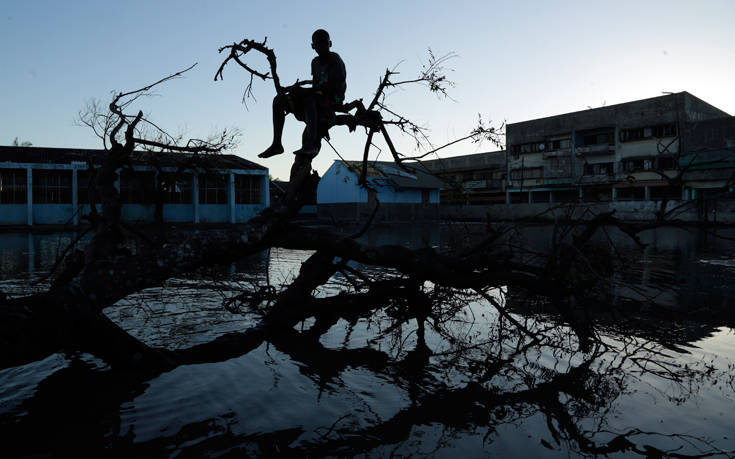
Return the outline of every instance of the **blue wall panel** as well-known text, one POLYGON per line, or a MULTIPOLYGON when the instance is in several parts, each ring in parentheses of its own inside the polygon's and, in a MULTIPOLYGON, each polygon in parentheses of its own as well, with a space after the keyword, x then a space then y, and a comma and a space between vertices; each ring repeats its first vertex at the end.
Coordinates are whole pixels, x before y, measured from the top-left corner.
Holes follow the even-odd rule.
POLYGON ((27 224, 27 204, 0 204, 0 224, 27 224))
POLYGON ((121 217, 124 221, 133 223, 138 222, 153 222, 155 215, 155 204, 123 204, 121 210, 121 217))
POLYGON ((216 223, 229 222, 229 206, 226 204, 199 204, 199 221, 202 223, 216 223))
POLYGON ((163 208, 163 215, 164 221, 177 223, 188 222, 190 223, 194 221, 194 213, 192 204, 165 204, 163 208))
POLYGON ((72 204, 33 204, 33 224, 71 224, 73 215, 72 208, 72 204))
POLYGON ((250 205, 240 204, 235 206, 236 223, 241 223, 251 219, 261 212, 265 207, 262 205, 250 205))

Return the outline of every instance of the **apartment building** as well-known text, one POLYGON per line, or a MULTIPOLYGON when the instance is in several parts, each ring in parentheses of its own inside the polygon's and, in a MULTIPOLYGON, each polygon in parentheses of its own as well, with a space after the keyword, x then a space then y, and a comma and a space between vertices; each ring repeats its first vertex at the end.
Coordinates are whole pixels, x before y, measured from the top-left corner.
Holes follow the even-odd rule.
POLYGON ((506 151, 493 151, 429 160, 422 160, 423 166, 444 182, 441 191, 441 203, 446 205, 485 204, 501 203, 505 201, 506 157, 506 151))
POLYGON ((685 91, 652 98, 527 121, 508 124, 506 132, 507 160, 506 203, 597 202, 635 200, 692 199, 709 190, 727 187, 735 169, 732 159, 735 154, 730 143, 735 142, 735 118, 685 91))

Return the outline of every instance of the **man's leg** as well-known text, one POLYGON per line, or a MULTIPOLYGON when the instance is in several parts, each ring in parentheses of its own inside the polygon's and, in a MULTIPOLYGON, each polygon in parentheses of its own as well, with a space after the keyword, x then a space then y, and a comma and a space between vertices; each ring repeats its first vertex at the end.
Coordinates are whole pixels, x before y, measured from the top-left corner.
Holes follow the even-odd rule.
POLYGON ((314 96, 309 96, 304 99, 304 118, 306 125, 302 139, 302 147, 294 152, 293 154, 314 156, 319 153, 320 145, 318 137, 318 116, 316 104, 316 100, 314 96))
POLYGON ((266 158, 280 154, 284 152, 281 139, 285 122, 287 98, 289 96, 283 95, 277 95, 273 100, 273 112, 272 116, 273 120, 273 141, 270 147, 262 153, 258 155, 261 158, 266 158))

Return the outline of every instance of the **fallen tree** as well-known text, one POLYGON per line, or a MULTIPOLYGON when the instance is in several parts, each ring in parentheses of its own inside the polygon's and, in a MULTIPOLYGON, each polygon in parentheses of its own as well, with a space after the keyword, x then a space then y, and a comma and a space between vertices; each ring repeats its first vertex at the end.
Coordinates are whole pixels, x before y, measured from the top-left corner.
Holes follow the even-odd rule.
MULTIPOLYGON (((142 110, 133 115, 124 112, 130 105, 159 85, 182 75, 193 66, 137 90, 116 94, 105 112, 96 107, 82 115, 82 122, 92 128, 102 138, 108 153, 105 162, 95 174, 93 185, 99 196, 102 212, 98 215, 92 201, 93 214, 86 217, 92 222, 94 236, 84 250, 69 250, 48 292, 25 298, 16 298, 2 303, 3 337, 10 352, 3 355, 2 366, 24 363, 59 349, 78 349, 88 351, 120 366, 161 371, 179 363, 202 359, 203 349, 194 349, 174 355, 150 348, 135 340, 104 316, 103 310, 130 294, 163 283, 166 279, 212 264, 225 264, 266 248, 276 246, 318 250, 314 260, 304 265, 311 267, 282 294, 276 308, 262 321, 265 325, 306 318, 294 307, 309 298, 314 288, 327 281, 336 268, 325 254, 388 266, 412 260, 414 265, 402 266, 404 270, 415 271, 421 263, 434 263, 438 272, 445 261, 436 254, 417 254, 385 248, 381 254, 350 239, 295 226, 289 222, 315 188, 319 178, 311 169, 311 157, 297 156, 293 166, 286 198, 245 224, 227 229, 193 235, 188 231, 151 235, 141 235, 120 220, 120 196, 114 185, 118 171, 130 161, 131 154, 139 147, 152 152, 173 152, 199 156, 216 154, 232 146, 235 134, 225 131, 205 141, 193 139, 185 142, 171 136, 143 116, 142 110), (133 254, 124 246, 131 238, 141 244, 141 250, 133 254), (141 127, 153 129, 152 134, 141 127)), ((382 133, 398 165, 408 159, 397 152, 385 126, 395 126, 417 138, 425 135, 423 128, 398 115, 396 119, 383 120, 382 111, 394 114, 385 101, 385 88, 414 83, 426 83, 433 92, 445 93, 446 78, 441 72, 448 56, 437 58, 433 55, 417 79, 406 81, 391 81, 396 72, 387 69, 370 104, 366 108, 360 99, 344 105, 342 111, 324 131, 336 125, 362 126, 367 132, 361 177, 364 186, 369 151, 374 133, 382 133)), ((225 65, 233 59, 254 76, 272 79, 277 92, 286 91, 277 75, 275 53, 262 42, 246 40, 219 49, 231 51, 218 70, 216 78, 221 78, 225 65), (241 58, 253 49, 265 55, 270 65, 270 73, 262 73, 250 68, 241 58)), ((499 131, 480 125, 468 137, 478 142, 482 137, 498 142, 499 131)), ((431 274, 432 280, 449 282, 462 275, 444 271, 431 274)), ((212 360, 217 358, 218 343, 211 343, 212 360)), ((475 265, 467 265, 462 272, 471 272, 475 265)), ((239 352, 231 345, 227 355, 239 352)), ((453 261, 458 268, 465 260, 453 261)), ((257 332, 248 330, 245 337, 257 332)))

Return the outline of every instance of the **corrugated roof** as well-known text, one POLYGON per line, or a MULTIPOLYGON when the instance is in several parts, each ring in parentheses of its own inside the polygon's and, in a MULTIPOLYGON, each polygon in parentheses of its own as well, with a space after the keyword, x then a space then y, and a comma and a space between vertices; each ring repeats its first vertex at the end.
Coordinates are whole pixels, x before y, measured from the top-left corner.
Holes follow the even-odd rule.
MULTIPOLYGON (((107 158, 107 151, 102 150, 67 148, 30 147, 12 146, 0 146, 0 162, 66 164, 76 161, 86 162, 90 161, 94 164, 101 164, 107 158)), ((264 170, 268 168, 235 155, 225 154, 198 155, 198 166, 216 169, 251 169, 264 170)), ((193 154, 183 153, 154 153, 143 151, 134 151, 131 158, 131 164, 144 165, 156 163, 162 166, 179 166, 183 161, 192 158, 193 154)))
MULTIPOLYGON (((403 163, 403 166, 410 171, 404 170, 399 166, 393 162, 377 161, 368 161, 367 177, 372 179, 383 180, 398 188, 416 188, 425 189, 429 188, 433 189, 442 187, 443 182, 432 174, 431 172, 418 162, 412 163, 403 163)), ((342 163, 357 175, 359 175, 362 167, 362 161, 339 161, 342 163)))

